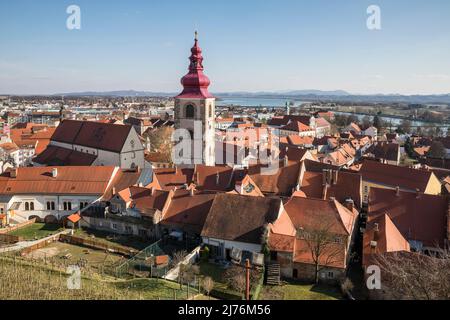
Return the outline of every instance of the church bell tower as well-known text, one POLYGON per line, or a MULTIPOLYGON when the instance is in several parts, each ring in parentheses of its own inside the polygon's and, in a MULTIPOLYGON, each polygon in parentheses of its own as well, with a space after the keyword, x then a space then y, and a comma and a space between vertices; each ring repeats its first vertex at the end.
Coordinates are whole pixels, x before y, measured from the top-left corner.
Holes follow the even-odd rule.
POLYGON ((174 117, 175 121, 175 129, 186 129, 190 132, 192 149, 191 156, 191 164, 204 164, 210 166, 215 166, 215 97, 208 92, 208 88, 210 84, 210 80, 203 72, 203 60, 202 51, 198 44, 198 35, 195 31, 195 43, 191 50, 189 73, 180 80, 184 90, 175 99, 174 117), (194 145, 196 149, 202 149, 193 151, 194 145))

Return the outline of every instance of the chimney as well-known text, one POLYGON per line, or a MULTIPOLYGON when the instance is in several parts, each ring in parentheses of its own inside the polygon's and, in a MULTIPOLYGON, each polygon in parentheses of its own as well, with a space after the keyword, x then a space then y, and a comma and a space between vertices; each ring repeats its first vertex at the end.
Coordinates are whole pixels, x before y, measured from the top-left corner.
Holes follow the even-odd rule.
POLYGON ((287 154, 284 158, 284 166, 287 167, 289 162, 289 160, 287 154))
POLYGON ((354 207, 354 203, 353 199, 349 198, 345 200, 345 206, 349 211, 353 212, 354 207))
POLYGON ((325 184, 323 187, 322 199, 325 200, 327 199, 328 188, 328 184, 325 184))
POLYGON ((190 188, 192 189, 189 189, 189 193, 191 197, 194 196, 195 192, 194 188, 190 188))
POLYGON ((333 173, 333 185, 336 185, 338 181, 338 170, 335 170, 331 173, 333 173))
POLYGON ((418 189, 416 189, 416 199, 420 199, 421 195, 420 190, 418 189))
POLYGON ((376 223, 374 225, 374 235, 373 240, 376 241, 379 239, 379 225, 380 224, 376 223))
POLYGON ((112 190, 112 194, 115 195, 116 195, 116 187, 113 187, 112 190))
POLYGON ((58 173, 58 169, 56 168, 52 168, 52 177, 55 178, 57 177, 58 173))
POLYGON ((151 196, 154 196, 156 189, 157 188, 153 187, 151 189, 151 196))
POLYGON ((322 180, 322 185, 324 186, 328 184, 327 175, 327 171, 325 168, 322 172, 323 174, 322 178, 323 182, 322 180))
POLYGON ((397 197, 400 196, 400 188, 398 185, 395 189, 396 191, 396 195, 397 197))
POLYGON ((218 186, 220 182, 220 175, 218 171, 217 170, 216 177, 216 185, 218 186))

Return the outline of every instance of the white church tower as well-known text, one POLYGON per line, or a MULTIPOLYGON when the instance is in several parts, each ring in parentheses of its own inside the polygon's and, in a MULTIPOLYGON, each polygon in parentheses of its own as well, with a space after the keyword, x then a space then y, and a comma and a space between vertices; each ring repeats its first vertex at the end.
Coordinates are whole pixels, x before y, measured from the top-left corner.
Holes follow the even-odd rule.
POLYGON ((210 80, 203 72, 203 62, 202 51, 198 44, 197 31, 195 34, 195 43, 191 50, 189 73, 180 80, 184 88, 181 94, 175 97, 174 120, 175 118, 175 129, 187 129, 191 134, 192 143, 191 164, 204 164, 210 166, 215 166, 215 97, 208 92, 208 88, 210 84, 210 80), (197 149, 194 153, 194 147, 197 149))

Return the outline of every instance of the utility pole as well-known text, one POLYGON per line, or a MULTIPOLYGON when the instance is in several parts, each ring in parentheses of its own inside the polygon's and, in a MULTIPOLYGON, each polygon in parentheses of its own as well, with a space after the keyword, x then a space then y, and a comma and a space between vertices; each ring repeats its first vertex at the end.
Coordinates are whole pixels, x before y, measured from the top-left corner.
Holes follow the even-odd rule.
POLYGON ((245 267, 246 271, 246 300, 249 301, 250 301, 250 268, 251 268, 249 259, 246 259, 246 263, 245 267))

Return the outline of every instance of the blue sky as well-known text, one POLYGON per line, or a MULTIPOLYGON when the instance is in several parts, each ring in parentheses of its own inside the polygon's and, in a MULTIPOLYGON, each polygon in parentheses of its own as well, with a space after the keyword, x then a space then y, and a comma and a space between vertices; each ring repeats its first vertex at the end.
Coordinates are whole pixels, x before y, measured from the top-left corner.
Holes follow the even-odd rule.
POLYGON ((39 94, 80 91, 135 90, 176 92, 180 90, 179 80, 187 72, 189 50, 193 43, 193 31, 198 28, 201 47, 204 51, 206 74, 212 79, 211 92, 238 91, 265 91, 310 89, 333 90, 341 89, 354 93, 396 93, 409 94, 450 93, 450 1, 446 0, 228 0, 167 0, 163 1, 135 0, 0 0, 0 93, 27 94, 39 94), (66 25, 66 9, 71 3, 81 7, 81 30, 67 30, 66 25), (371 31, 366 28, 367 7, 372 4, 380 5, 382 30, 371 31))

